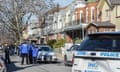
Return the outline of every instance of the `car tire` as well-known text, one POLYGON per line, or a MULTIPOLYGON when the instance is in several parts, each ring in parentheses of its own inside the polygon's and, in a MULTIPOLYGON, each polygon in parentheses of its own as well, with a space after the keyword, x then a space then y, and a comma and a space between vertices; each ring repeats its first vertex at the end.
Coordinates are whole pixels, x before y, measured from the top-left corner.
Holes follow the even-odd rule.
POLYGON ((64 59, 64 65, 67 66, 68 65, 67 60, 67 56, 65 54, 64 59))

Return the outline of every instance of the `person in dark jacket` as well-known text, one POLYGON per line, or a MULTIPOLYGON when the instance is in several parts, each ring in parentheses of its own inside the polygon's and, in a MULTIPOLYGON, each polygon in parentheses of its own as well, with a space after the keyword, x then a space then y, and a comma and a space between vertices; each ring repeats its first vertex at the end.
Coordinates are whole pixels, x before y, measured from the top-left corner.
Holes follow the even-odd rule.
POLYGON ((29 63, 32 64, 32 45, 30 41, 29 41, 28 45, 29 57, 29 63))
POLYGON ((26 64, 28 64, 28 56, 29 52, 28 49, 28 45, 26 41, 20 45, 20 52, 22 59, 21 63, 23 66, 24 62, 25 57, 26 59, 26 64))
POLYGON ((15 47, 12 43, 9 47, 10 53, 10 55, 14 55, 15 53, 15 47))
POLYGON ((38 47, 34 45, 32 48, 32 54, 33 62, 35 65, 37 57, 38 53, 38 47))
POLYGON ((5 62, 9 64, 11 63, 10 58, 9 48, 7 44, 6 43, 4 48, 5 56, 5 62))

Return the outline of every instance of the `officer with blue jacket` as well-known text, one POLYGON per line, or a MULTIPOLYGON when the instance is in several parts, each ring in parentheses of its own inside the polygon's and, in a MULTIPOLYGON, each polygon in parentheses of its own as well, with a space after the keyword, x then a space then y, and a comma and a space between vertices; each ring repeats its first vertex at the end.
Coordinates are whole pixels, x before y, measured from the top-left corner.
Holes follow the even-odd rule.
POLYGON ((35 45, 33 45, 32 50, 32 55, 34 65, 36 62, 37 57, 38 53, 38 47, 35 45))
POLYGON ((28 49, 28 45, 26 41, 24 42, 20 45, 20 52, 22 59, 21 63, 23 66, 24 62, 25 57, 26 59, 26 64, 28 64, 28 56, 29 52, 28 49))

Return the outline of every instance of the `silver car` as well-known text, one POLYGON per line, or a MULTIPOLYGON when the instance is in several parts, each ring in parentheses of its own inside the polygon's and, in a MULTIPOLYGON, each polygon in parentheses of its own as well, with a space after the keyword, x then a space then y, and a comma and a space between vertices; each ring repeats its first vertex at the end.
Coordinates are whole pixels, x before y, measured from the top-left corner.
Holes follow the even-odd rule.
POLYGON ((53 50, 50 46, 46 45, 38 45, 38 52, 37 61, 42 62, 57 62, 57 58, 54 51, 53 50))

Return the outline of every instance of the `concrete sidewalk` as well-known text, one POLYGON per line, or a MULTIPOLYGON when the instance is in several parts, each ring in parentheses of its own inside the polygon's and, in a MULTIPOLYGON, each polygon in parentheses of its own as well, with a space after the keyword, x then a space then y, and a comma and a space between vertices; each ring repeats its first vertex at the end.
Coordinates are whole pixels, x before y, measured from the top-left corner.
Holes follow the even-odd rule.
POLYGON ((27 64, 21 65, 21 58, 17 56, 12 56, 10 57, 11 59, 12 64, 11 62, 11 64, 7 64, 7 66, 8 70, 6 71, 11 72, 70 72, 71 71, 71 67, 68 67, 64 66, 63 61, 61 59, 63 58, 59 58, 59 61, 61 62, 55 63, 47 63, 49 64, 45 63, 41 63, 33 64, 25 65, 27 64))
POLYGON ((30 68, 37 66, 39 64, 34 65, 36 64, 32 64, 26 65, 28 64, 21 65, 21 58, 18 56, 12 56, 10 57, 11 61, 11 64, 7 64, 7 71, 10 72, 26 72, 26 71, 22 71, 24 70, 28 70, 27 71, 28 72, 34 72, 34 70, 30 68))
POLYGON ((57 58, 63 61, 64 60, 64 56, 62 54, 58 53, 56 53, 57 58))
POLYGON ((61 49, 57 48, 55 49, 54 50, 54 51, 56 55, 59 59, 64 60, 64 53, 63 55, 61 49))

